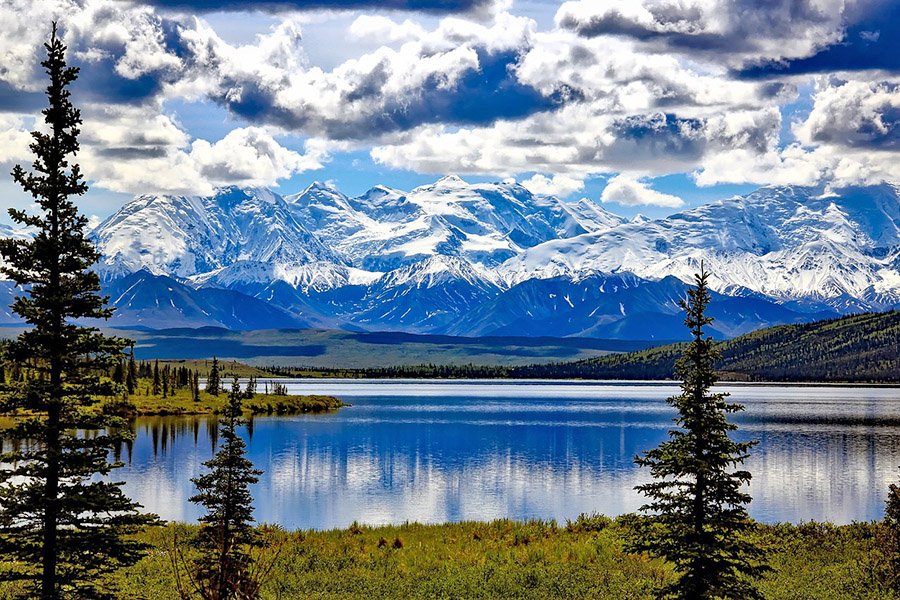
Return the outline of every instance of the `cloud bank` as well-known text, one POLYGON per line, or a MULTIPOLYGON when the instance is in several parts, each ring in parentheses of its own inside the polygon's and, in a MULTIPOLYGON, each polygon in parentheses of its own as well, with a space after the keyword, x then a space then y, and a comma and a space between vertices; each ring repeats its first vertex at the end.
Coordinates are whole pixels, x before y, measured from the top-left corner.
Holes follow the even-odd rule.
POLYGON ((302 172, 323 168, 334 153, 364 151, 380 166, 432 174, 461 173, 518 178, 535 193, 568 195, 582 190, 590 178, 611 176, 603 201, 676 207, 681 199, 654 191, 648 178, 687 172, 699 186, 727 183, 777 184, 862 183, 899 179, 900 7, 885 0, 660 0, 570 1, 561 3, 549 28, 517 12, 514 4, 494 0, 294 2, 67 0, 8 0, 0 8, 0 142, 0 163, 24 159, 29 119, 43 105, 39 54, 50 20, 60 20, 73 62, 83 69, 74 94, 84 110, 84 166, 95 184, 120 192, 202 191, 229 184, 274 184, 302 172), (325 22, 341 24, 347 57, 328 69, 312 63, 303 33, 325 22), (229 120, 223 134, 199 133, 166 108, 176 102, 213 106, 229 120), (266 12, 266 29, 239 41, 218 30, 206 13, 232 11, 236 24, 252 11, 266 12), (788 114, 785 107, 806 102, 809 108, 788 114))

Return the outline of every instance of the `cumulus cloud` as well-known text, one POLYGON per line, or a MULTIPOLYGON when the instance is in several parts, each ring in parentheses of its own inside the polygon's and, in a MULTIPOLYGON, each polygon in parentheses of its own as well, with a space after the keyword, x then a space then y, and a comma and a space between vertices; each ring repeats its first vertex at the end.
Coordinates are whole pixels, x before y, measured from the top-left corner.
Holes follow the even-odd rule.
POLYGON ((667 113, 652 113, 620 117, 608 114, 594 106, 580 102, 549 113, 542 113, 518 122, 501 121, 489 127, 452 130, 439 127, 425 127, 402 143, 376 146, 371 152, 374 161, 390 166, 432 173, 451 172, 510 175, 531 171, 556 173, 576 179, 583 179, 593 174, 627 171, 649 176, 690 171, 709 157, 731 148, 743 148, 755 155, 776 146, 781 122, 776 108, 711 115, 707 117, 686 119, 667 113))
POLYGON ((847 182, 897 178, 898 83, 891 71, 898 55, 900 8, 880 0, 651 0, 569 0, 556 11, 557 27, 541 32, 535 20, 511 14, 512 3, 490 0, 395 2, 262 2, 159 0, 141 3, 118 0, 9 0, 0 6, 0 155, 22 156, 23 116, 40 108, 43 77, 36 65, 46 28, 35 24, 60 19, 73 61, 84 68, 75 90, 77 104, 85 107, 84 164, 102 185, 118 191, 200 191, 231 183, 271 184, 292 174, 321 167, 331 152, 368 149, 376 163, 440 175, 449 172, 520 178, 534 193, 568 195, 581 189, 588 177, 627 172, 609 191, 630 202, 654 197, 645 177, 691 172, 697 184, 847 182), (316 26, 306 9, 361 9, 375 6, 414 12, 339 13, 349 38, 366 47, 359 55, 328 69, 312 65, 303 45, 303 28, 316 26), (188 5, 195 10, 268 10, 273 27, 249 42, 229 43, 206 20, 186 15, 188 5), (170 99, 217 103, 231 114, 234 131, 208 140, 161 109, 170 99), (789 128, 783 126, 780 107, 798 98, 798 88, 810 81, 796 75, 841 67, 871 69, 820 77, 811 110, 789 128), (444 12, 423 20, 415 12, 444 12))
POLYGON ((261 128, 252 127, 234 129, 218 142, 212 143, 205 140, 197 140, 192 143, 189 155, 196 165, 198 170, 206 179, 215 184, 224 185, 237 181, 248 184, 261 185, 273 185, 277 180, 289 177, 295 173, 322 168, 321 157, 317 152, 302 154, 284 148, 267 132, 261 128))
POLYGON ((793 124, 792 130, 798 141, 781 148, 772 143, 764 152, 748 152, 739 148, 728 149, 707 158, 694 175, 699 185, 714 185, 720 183, 761 183, 810 185, 823 182, 838 186, 845 185, 872 184, 900 179, 900 164, 896 154, 900 141, 900 81, 839 80, 832 77, 821 77, 818 81, 812 108, 807 116, 793 124))
POLYGON ((95 106, 88 106, 83 134, 84 148, 80 158, 86 177, 99 186, 113 191, 137 194, 153 192, 191 194, 209 194, 218 186, 234 184, 245 185, 276 185, 278 181, 304 171, 321 168, 327 154, 325 148, 308 142, 304 154, 285 148, 268 132, 260 128, 236 128, 215 143, 202 139, 192 140, 171 117, 160 114, 152 108, 95 106))
MULTIPOLYGON (((151 7, 127 4, 113 0, 86 0, 76 3, 65 0, 11 0, 0 4, 0 20, 5 24, 0 33, 0 83, 17 92, 39 92, 45 85, 43 73, 39 64, 43 51, 42 45, 50 34, 50 21, 59 21, 64 41, 69 48, 70 64, 82 67, 76 99, 80 101, 89 100, 139 103, 157 96, 167 82, 178 78, 184 66, 179 53, 177 30, 178 22, 157 16, 151 7)), ((6 104, 6 96, 0 91, 0 102, 6 104)))
POLYGON ((625 206, 657 206, 671 208, 679 208, 685 204, 681 198, 651 189, 645 182, 627 175, 621 174, 610 179, 601 194, 601 200, 605 203, 615 203, 625 206))
POLYGON ((233 11, 249 12, 253 11, 276 12, 290 12, 316 10, 355 10, 366 9, 397 10, 442 13, 473 11, 490 7, 494 0, 147 0, 148 3, 159 7, 194 12, 233 11))
POLYGON ((878 82, 826 80, 821 85, 814 97, 814 105, 806 120, 793 129, 800 141, 808 145, 818 145, 825 144, 873 150, 900 150, 900 82, 876 81, 878 82))
POLYGON ((534 194, 549 196, 551 195, 565 197, 584 188, 584 181, 582 180, 559 174, 548 177, 542 174, 536 174, 520 183, 520 184, 534 194))
POLYGON ((29 145, 33 140, 25 127, 24 118, 14 115, 5 115, 0 112, 0 164, 7 164, 29 160, 32 156, 29 150, 29 145))
MULTIPOLYGON (((534 21, 503 13, 488 26, 457 18, 443 18, 434 31, 410 31, 412 38, 397 48, 385 46, 342 64, 329 72, 303 64, 299 30, 287 21, 251 46, 232 46, 220 38, 213 29, 200 23, 196 28, 183 31, 181 37, 197 68, 178 87, 181 93, 203 95, 224 106, 241 118, 257 124, 268 124, 314 136, 335 139, 369 139, 414 128, 424 123, 483 124, 502 118, 517 118, 552 108, 565 100, 556 93, 543 94, 532 86, 520 82, 512 69, 533 34, 534 21)), ((365 35, 373 28, 393 27, 382 19, 356 21, 356 34, 365 35)))
POLYGON ((710 59, 715 62, 724 61, 735 67, 775 60, 805 57, 842 39, 846 21, 859 3, 853 0, 776 0, 765 2, 754 0, 616 0, 605 2, 590 0, 575 0, 563 3, 555 18, 560 27, 572 30, 586 37, 618 36, 636 40, 650 52, 675 52, 710 59))

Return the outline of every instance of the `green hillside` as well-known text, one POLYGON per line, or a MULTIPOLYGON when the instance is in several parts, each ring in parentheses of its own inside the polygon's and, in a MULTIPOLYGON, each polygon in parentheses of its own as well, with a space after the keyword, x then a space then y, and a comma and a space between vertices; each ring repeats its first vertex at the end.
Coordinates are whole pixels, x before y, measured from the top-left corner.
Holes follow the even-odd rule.
MULTIPOLYGON (((805 324, 780 326, 761 330, 720 343, 721 359, 717 365, 723 379, 757 381, 900 382, 900 311, 891 311, 884 313, 869 313, 805 324)), ((663 379, 673 377, 674 364, 684 344, 672 344, 635 352, 610 355, 572 362, 522 367, 513 370, 512 376, 529 377, 612 379, 663 379)))

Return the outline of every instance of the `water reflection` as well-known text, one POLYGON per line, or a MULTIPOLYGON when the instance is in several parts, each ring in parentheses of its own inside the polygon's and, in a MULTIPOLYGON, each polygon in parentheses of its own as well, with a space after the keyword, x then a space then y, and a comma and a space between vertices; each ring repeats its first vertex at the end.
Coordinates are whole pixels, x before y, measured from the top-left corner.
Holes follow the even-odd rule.
MULTIPOLYGON (((342 528, 354 520, 375 524, 412 520, 430 522, 508 517, 573 518, 583 511, 619 514, 636 509, 642 501, 632 488, 646 480, 646 473, 633 467, 632 457, 664 440, 673 414, 663 400, 676 389, 665 385, 462 383, 306 381, 290 385, 298 391, 339 395, 354 406, 330 415, 256 418, 244 434, 251 459, 266 472, 254 490, 258 519, 294 528, 342 528)), ((900 389, 870 388, 732 386, 733 398, 748 405, 741 417, 741 438, 761 440, 747 466, 753 471, 751 515, 763 521, 831 520, 840 523, 881 517, 887 485, 900 474, 900 389)), ((213 418, 157 417, 136 420, 137 438, 127 453, 128 466, 116 472, 134 498, 166 519, 196 519, 200 511, 186 500, 194 493, 190 478, 197 476, 216 445, 216 424, 213 418)))

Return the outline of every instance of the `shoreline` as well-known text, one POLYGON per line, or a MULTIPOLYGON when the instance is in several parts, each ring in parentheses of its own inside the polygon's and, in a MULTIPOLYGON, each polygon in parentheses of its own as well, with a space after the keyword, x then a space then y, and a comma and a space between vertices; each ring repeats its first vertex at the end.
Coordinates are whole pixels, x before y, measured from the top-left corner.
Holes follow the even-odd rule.
MULTIPOLYGON (((267 376, 259 378, 259 381, 271 380, 280 382, 289 381, 303 381, 318 382, 330 380, 341 381, 380 382, 384 381, 405 382, 479 382, 540 383, 586 383, 628 385, 680 384, 680 380, 674 379, 604 379, 582 378, 552 378, 456 377, 387 377, 295 376, 267 376)), ((791 381, 765 380, 755 381, 720 379, 716 386, 761 387, 786 386, 791 387, 840 387, 853 388, 862 387, 885 388, 900 388, 900 381, 892 382, 815 381, 791 381)))

